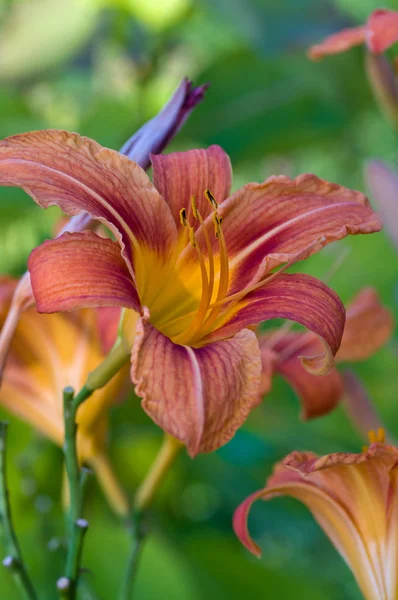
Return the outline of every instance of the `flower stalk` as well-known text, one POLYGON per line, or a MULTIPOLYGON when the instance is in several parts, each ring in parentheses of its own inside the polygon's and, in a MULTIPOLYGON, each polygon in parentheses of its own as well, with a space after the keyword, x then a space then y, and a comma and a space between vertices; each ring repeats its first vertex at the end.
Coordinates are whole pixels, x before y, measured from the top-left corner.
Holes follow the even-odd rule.
POLYGON ((138 513, 144 512, 151 504, 159 488, 176 457, 184 445, 171 435, 165 434, 162 445, 150 470, 138 490, 135 498, 134 507, 138 513))
POLYGON ((4 534, 7 554, 3 561, 3 566, 9 569, 14 579, 24 598, 28 600, 37 600, 37 596, 32 583, 26 569, 22 556, 18 540, 13 527, 11 508, 9 497, 9 493, 7 485, 6 468, 7 433, 8 423, 4 422, 0 422, 0 519, 4 534))
POLYGON ((136 494, 133 511, 130 523, 130 532, 131 546, 125 573, 119 596, 119 600, 130 600, 132 597, 134 582, 141 550, 147 531, 143 518, 153 501, 158 490, 179 452, 183 448, 184 444, 171 435, 165 434, 163 440, 161 447, 148 473, 136 494))
POLYGON ((65 433, 64 450, 65 463, 69 487, 69 509, 67 517, 68 545, 66 564, 66 576, 61 578, 58 582, 57 586, 67 600, 75 600, 76 594, 84 535, 88 527, 88 522, 82 516, 83 491, 88 472, 86 469, 80 470, 76 446, 76 435, 77 431, 76 416, 80 404, 91 395, 92 391, 85 387, 75 396, 73 388, 66 387, 63 393, 65 433))

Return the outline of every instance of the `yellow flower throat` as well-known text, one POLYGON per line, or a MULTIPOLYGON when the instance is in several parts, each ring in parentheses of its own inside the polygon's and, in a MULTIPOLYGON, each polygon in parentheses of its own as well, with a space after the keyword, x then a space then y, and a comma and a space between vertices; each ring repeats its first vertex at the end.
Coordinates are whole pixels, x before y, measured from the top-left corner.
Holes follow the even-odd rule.
POLYGON ((149 307, 151 323, 174 342, 183 345, 200 345, 200 340, 225 321, 225 312, 222 307, 227 299, 230 275, 228 254, 222 227, 222 218, 217 214, 218 205, 210 190, 205 190, 204 195, 213 208, 212 219, 215 237, 218 242, 218 250, 214 251, 208 230, 198 209, 195 196, 191 197, 191 212, 194 219, 198 221, 204 244, 203 251, 197 240, 195 229, 189 221, 185 207, 180 210, 180 220, 183 228, 173 259, 161 267, 155 265, 152 256, 150 262, 146 260, 146 272, 152 274, 148 285, 148 277, 144 277, 143 285, 136 281, 142 304, 149 307), (195 249, 196 256, 195 260, 187 251, 190 247, 195 249))

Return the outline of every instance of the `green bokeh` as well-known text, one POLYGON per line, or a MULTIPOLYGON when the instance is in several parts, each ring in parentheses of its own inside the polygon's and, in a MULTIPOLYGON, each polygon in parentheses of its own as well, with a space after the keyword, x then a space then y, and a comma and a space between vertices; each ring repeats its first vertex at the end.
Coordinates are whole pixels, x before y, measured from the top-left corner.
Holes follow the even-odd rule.
MULTIPOLYGON (((155 114, 185 74, 198 83, 211 82, 206 98, 171 145, 174 151, 218 142, 231 156, 235 174, 234 187, 281 173, 294 176, 305 171, 364 191, 363 165, 371 156, 397 163, 396 137, 371 97, 363 67, 362 48, 312 64, 306 59, 306 47, 339 28, 360 23, 377 4, 376 0, 168 0, 167 4, 118 0, 1 0, 0 5, 0 137, 29 130, 50 127, 72 129, 117 150, 141 123, 155 114)), ((159 497, 150 523, 154 532, 143 553, 135 600, 183 600, 256 599, 356 600, 360 597, 348 568, 304 508, 296 502, 277 500, 254 507, 250 526, 264 553, 260 562, 250 556, 240 545, 230 530, 233 510, 245 496, 262 486, 275 461, 296 448, 318 452, 355 451, 363 444, 340 408, 331 415, 309 423, 300 422, 298 401, 287 384, 277 379, 273 389, 232 442, 218 452, 192 460, 182 455, 159 497)), ((62 574, 63 546, 63 522, 59 503, 62 467, 61 452, 11 417, 9 463, 11 496, 17 529, 29 569, 40 590, 40 600, 54 600, 54 581, 62 574)), ((346 302, 363 286, 376 286, 385 302, 398 316, 398 254, 383 232, 370 237, 352 238, 331 246, 306 263, 303 270, 323 278, 344 247, 350 249, 349 257, 330 283, 346 302)), ((128 549, 128 538, 92 481, 86 510, 90 525, 83 563, 89 570, 83 580, 104 600, 115 599, 128 549)), ((51 234, 57 211, 42 211, 20 190, 0 188, 0 272, 15 275, 23 273, 30 250, 51 234)), ((142 412, 137 399, 132 398, 112 410, 111 453, 126 488, 132 493, 152 460, 161 439, 160 432, 142 412)), ((377 356, 354 368, 364 381, 390 430, 398 434, 398 397, 397 343, 395 337, 377 356)), ((0 569, 0 599, 18 599, 8 572, 0 569)), ((383 6, 398 8, 398 2, 389 0, 383 6)), ((80 598, 91 597, 84 588, 80 598)))

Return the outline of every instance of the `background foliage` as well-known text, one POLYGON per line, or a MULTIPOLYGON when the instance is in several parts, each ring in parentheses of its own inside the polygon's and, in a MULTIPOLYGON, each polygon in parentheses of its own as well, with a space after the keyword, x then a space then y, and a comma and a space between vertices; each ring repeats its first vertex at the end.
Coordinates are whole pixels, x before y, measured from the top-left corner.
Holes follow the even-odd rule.
MULTIPOLYGON (((364 76, 362 48, 314 64, 306 60, 306 48, 332 31, 361 22, 379 4, 374 0, 151 0, 1 0, 0 5, 0 137, 35 129, 53 127, 75 130, 113 148, 119 148, 138 126, 155 114, 185 74, 198 83, 212 83, 206 97, 172 145, 173 150, 218 143, 231 155, 235 174, 234 187, 281 173, 294 176, 304 171, 363 191, 363 165, 371 156, 397 163, 396 136, 376 107, 364 76)), ((251 528, 264 551, 261 562, 251 557, 235 539, 230 526, 233 510, 244 497, 264 483, 273 463, 295 448, 323 453, 340 450, 357 451, 362 443, 340 408, 329 416, 309 423, 300 423, 298 401, 288 386, 278 379, 273 390, 229 444, 213 455, 202 455, 193 461, 182 455, 158 499, 152 521, 153 533, 144 550, 137 584, 136 599, 210 600, 224 598, 305 598, 309 600, 339 600, 360 598, 350 572, 305 509, 295 501, 277 500, 254 507, 251 528)), ((60 450, 11 417, 10 440, 10 485, 16 525, 30 570, 42 589, 41 600, 53 600, 55 579, 61 574, 63 521, 59 506, 62 459, 60 450)), ((363 286, 374 285, 398 317, 398 256, 384 233, 370 237, 352 238, 329 247, 308 262, 305 270, 323 278, 344 247, 350 248, 349 258, 330 283, 346 302, 363 286)), ((86 510, 90 525, 83 562, 90 570, 85 579, 103 600, 114 598, 128 547, 128 539, 117 519, 110 513, 93 481, 86 510)), ((29 250, 49 236, 57 212, 40 210, 22 191, 0 188, 0 272, 17 275, 24 271, 29 250)), ((161 433, 140 409, 138 401, 132 394, 130 400, 112 411, 111 454, 126 488, 132 493, 148 467, 160 443, 161 433)), ((398 435, 397 370, 397 342, 394 338, 377 356, 354 369, 364 381, 389 428, 398 435)), ((10 574, 0 569, 0 598, 16 599, 10 574)), ((386 8, 398 8, 398 1, 385 1, 386 8)))

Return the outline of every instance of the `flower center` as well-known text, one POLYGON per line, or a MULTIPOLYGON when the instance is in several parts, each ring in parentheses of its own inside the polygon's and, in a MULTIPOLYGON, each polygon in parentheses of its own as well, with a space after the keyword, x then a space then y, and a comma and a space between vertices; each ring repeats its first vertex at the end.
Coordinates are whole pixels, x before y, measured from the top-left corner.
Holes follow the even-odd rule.
POLYGON ((182 226, 188 230, 190 243, 196 252, 201 278, 201 294, 199 306, 192 316, 189 326, 173 338, 173 342, 184 345, 195 343, 208 332, 212 329, 221 310, 221 303, 227 296, 229 281, 229 265, 228 254, 222 227, 222 218, 217 214, 218 204, 210 190, 205 190, 204 195, 213 208, 212 218, 215 237, 218 241, 218 268, 216 268, 214 255, 211 241, 202 217, 197 207, 195 195, 191 199, 192 213, 195 219, 199 221, 204 239, 207 257, 204 255, 197 241, 194 227, 188 222, 186 208, 181 209, 180 216, 182 226), (218 276, 218 282, 214 281, 216 272, 218 276))
POLYGON ((180 217, 182 228, 173 256, 162 266, 146 258, 142 271, 147 276, 139 278, 138 287, 142 304, 148 306, 150 313, 150 321, 160 331, 174 342, 181 345, 197 345, 203 337, 216 328, 223 319, 228 298, 230 271, 228 253, 222 226, 222 219, 218 213, 218 204, 210 190, 205 190, 204 195, 212 208, 212 214, 205 223, 196 203, 196 197, 191 197, 190 218, 186 208, 181 208, 180 217), (212 224, 214 229, 214 238, 212 231, 212 224))

